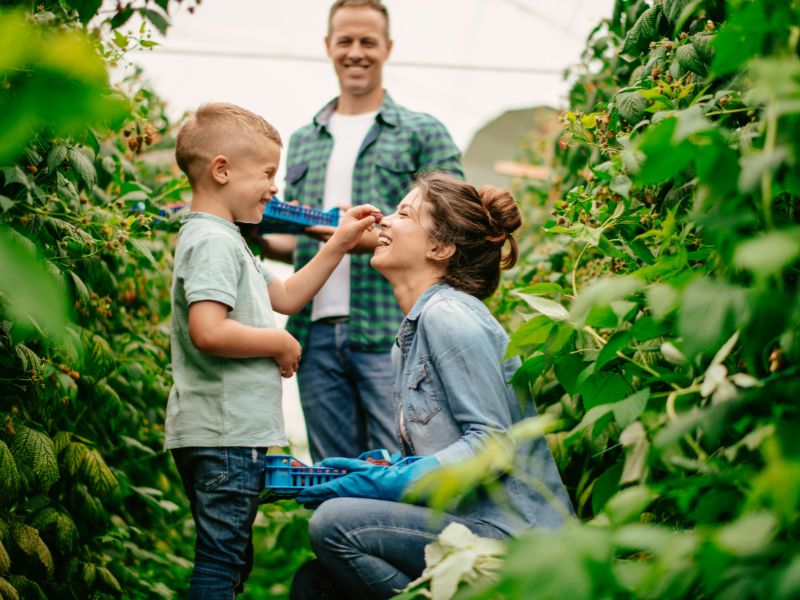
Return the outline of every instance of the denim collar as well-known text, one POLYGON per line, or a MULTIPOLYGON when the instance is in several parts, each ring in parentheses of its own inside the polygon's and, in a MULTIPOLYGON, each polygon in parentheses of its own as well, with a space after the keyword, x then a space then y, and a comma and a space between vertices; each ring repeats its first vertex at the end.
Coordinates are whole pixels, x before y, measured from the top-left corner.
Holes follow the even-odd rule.
POLYGON ((238 233, 239 229, 237 225, 221 217, 209 213, 197 211, 191 211, 184 214, 181 218, 181 225, 193 220, 204 220, 216 223, 224 226, 229 229, 238 233))
POLYGON ((417 322, 424 307, 431 297, 442 290, 451 288, 450 285, 443 283, 437 283, 432 285, 424 291, 416 301, 400 325, 396 339, 396 343, 403 353, 406 353, 415 334, 416 334, 417 322))
MULTIPOLYGON (((398 107, 386 90, 384 90, 384 95, 382 103, 378 111, 376 119, 392 127, 396 127, 400 122, 398 107)), ((327 103, 313 118, 313 123, 318 129, 327 128, 331 117, 335 110, 338 100, 338 96, 327 103)))

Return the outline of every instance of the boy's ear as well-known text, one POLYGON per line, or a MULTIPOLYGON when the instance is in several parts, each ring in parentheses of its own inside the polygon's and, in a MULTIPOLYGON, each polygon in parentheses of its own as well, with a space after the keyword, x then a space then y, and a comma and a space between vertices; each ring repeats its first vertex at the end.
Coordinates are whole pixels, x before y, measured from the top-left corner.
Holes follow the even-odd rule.
POLYGON ((438 262, 442 262, 451 258, 455 252, 455 244, 451 243, 445 243, 438 241, 432 241, 426 252, 426 257, 438 262))
POLYGON ((224 184, 228 182, 230 177, 230 164, 227 158, 223 155, 217 155, 212 158, 210 162, 210 171, 212 179, 217 183, 224 184))

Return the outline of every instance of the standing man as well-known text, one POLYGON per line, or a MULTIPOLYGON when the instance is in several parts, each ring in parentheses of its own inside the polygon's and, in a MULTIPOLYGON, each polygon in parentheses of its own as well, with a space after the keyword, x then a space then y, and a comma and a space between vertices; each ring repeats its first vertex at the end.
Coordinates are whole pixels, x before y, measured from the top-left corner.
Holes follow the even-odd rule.
MULTIPOLYGON (((463 179, 459 151, 445 127, 431 115, 411 111, 395 103, 382 86, 382 69, 392 50, 388 11, 380 0, 336 0, 330 10, 325 45, 338 79, 340 93, 315 115, 312 122, 294 133, 288 147, 285 199, 326 210, 332 207, 370 203, 390 215, 407 192, 416 173, 441 169, 463 179)), ((377 242, 377 229, 347 256, 312 302, 289 320, 288 329, 302 344, 303 355, 298 374, 299 393, 307 425, 311 456, 315 461, 328 456, 355 456, 366 449, 383 448, 397 451, 390 354, 403 315, 388 282, 368 264, 377 242)), ((331 227, 314 227, 286 246, 286 238, 267 236, 262 245, 268 257, 288 259, 293 248, 295 269, 304 266, 333 232, 331 227)))

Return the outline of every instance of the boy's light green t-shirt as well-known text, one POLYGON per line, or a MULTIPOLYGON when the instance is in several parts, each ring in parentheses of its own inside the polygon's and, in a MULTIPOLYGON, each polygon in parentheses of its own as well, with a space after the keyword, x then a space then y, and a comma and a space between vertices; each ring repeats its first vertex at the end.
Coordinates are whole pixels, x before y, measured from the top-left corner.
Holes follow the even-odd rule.
POLYGON ((165 445, 167 449, 186 447, 284 446, 288 444, 284 430, 281 402, 282 386, 279 368, 272 358, 233 359, 214 356, 198 350, 191 341, 188 329, 188 306, 197 301, 212 300, 230 307, 228 317, 249 326, 277 328, 267 288, 272 276, 252 253, 234 223, 207 213, 191 212, 183 217, 175 255, 172 291, 172 365, 174 382, 167 405, 165 445))

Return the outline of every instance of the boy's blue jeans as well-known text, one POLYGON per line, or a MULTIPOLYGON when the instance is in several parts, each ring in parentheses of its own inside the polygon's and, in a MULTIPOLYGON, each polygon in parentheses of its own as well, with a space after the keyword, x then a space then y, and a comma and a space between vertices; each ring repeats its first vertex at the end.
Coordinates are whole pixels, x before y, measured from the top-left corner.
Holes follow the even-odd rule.
POLYGON ((263 488, 265 471, 264 448, 231 447, 225 448, 203 447, 191 447, 171 450, 189 500, 196 529, 195 560, 188 596, 189 600, 210 598, 224 600, 232 599, 240 590, 253 567, 252 527, 258 508, 259 494, 263 488))
POLYGON ((348 322, 328 323, 312 322, 297 376, 301 403, 307 427, 310 455, 315 462, 327 457, 353 457, 368 449, 385 448, 392 452, 399 449, 394 424, 394 408, 392 403, 393 379, 390 353, 359 352, 351 349, 348 342, 348 322))
POLYGON ((304 565, 295 574, 290 594, 291 600, 365 600, 373 598, 390 598, 419 576, 425 568, 424 547, 435 540, 439 533, 450 523, 459 522, 479 536, 504 540, 508 535, 489 524, 438 512, 426 507, 390 501, 358 498, 335 498, 322 503, 311 519, 309 531, 312 546, 318 558, 304 565))

